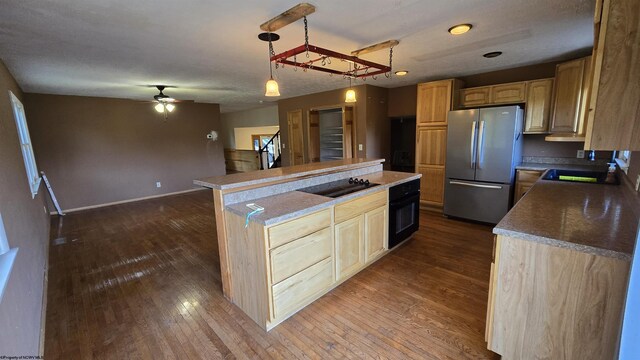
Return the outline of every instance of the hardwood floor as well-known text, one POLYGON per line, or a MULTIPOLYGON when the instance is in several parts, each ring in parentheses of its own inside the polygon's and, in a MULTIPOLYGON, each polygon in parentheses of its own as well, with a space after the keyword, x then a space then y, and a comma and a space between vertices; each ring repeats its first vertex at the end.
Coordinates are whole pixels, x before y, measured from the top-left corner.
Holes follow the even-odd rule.
POLYGON ((222 296, 212 197, 208 190, 185 194, 119 205, 76 213, 52 220, 45 350, 45 359, 131 359, 298 358, 305 359, 350 358, 429 359, 499 358, 486 349, 484 339, 485 317, 492 246, 491 227, 445 219, 441 215, 421 212, 421 228, 414 238, 269 332, 265 332, 240 310, 222 296))

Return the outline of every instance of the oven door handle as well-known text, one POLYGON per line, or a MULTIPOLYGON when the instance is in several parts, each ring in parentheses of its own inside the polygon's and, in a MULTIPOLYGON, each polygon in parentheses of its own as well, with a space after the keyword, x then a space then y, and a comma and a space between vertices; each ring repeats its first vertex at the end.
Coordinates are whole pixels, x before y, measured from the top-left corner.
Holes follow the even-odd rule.
POLYGON ((395 208, 403 206, 406 204, 417 201, 419 200, 420 194, 419 192, 406 196, 397 201, 390 202, 388 206, 393 207, 395 208))

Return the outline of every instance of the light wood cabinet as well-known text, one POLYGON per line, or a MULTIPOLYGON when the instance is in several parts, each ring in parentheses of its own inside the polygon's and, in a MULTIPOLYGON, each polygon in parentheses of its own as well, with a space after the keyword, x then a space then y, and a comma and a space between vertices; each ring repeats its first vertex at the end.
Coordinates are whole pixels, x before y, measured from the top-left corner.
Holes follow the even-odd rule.
POLYGON ((418 84, 416 135, 416 171, 424 174, 421 183, 421 205, 441 208, 443 204, 444 180, 444 173, 446 154, 447 130, 447 113, 457 107, 458 97, 462 93, 459 88, 464 84, 460 80, 453 79, 418 84))
POLYGON ((461 106, 466 107, 470 107, 486 105, 491 103, 491 87, 487 86, 485 87, 480 87, 461 89, 460 92, 460 98, 461 106))
POLYGON ((514 82, 516 83, 511 83, 495 85, 491 86, 491 104, 500 104, 521 103, 525 101, 526 89, 526 82, 514 82))
POLYGON ((459 86, 457 82, 453 80, 444 80, 418 84, 417 95, 418 98, 417 103, 416 122, 418 126, 439 125, 446 125, 448 111, 450 111, 454 98, 454 93, 453 89, 459 86))
POLYGON ((509 83, 461 89, 460 92, 460 102, 462 107, 474 107, 498 104, 512 104, 525 102, 527 89, 526 82, 512 82, 514 83, 509 83))
POLYGON ((488 301, 486 335, 488 348, 506 359, 538 358, 553 359, 616 359, 630 261, 596 255, 525 240, 497 235, 495 257, 491 273, 488 301))
POLYGON ((640 151, 640 2, 636 0, 602 0, 596 2, 595 29, 592 81, 585 145, 585 150, 625 150, 640 151))
POLYGON ((529 190, 535 183, 539 179, 543 172, 542 171, 526 170, 517 170, 516 177, 514 199, 513 204, 517 203, 529 190))
POLYGON ((445 167, 436 165, 437 166, 417 166, 416 171, 422 174, 421 181, 420 179, 421 184, 420 201, 428 205, 442 206, 444 198, 445 167))
POLYGON ((417 145, 416 158, 416 163, 419 165, 444 165, 446 157, 447 127, 422 127, 417 129, 416 138, 417 145))
POLYGON ((549 129, 549 124, 551 108, 554 79, 544 79, 528 81, 526 94, 527 94, 525 109, 525 123, 524 134, 548 133, 549 129))
POLYGON ((559 64, 556 67, 553 109, 552 112, 552 120, 550 128, 550 133, 563 133, 584 134, 584 124, 586 117, 586 105, 589 83, 589 72, 591 61, 591 56, 582 58, 559 64))
POLYGON ((360 215, 335 225, 336 276, 337 280, 342 280, 362 268, 365 264, 364 243, 364 217, 360 215))
POLYGON ((367 264, 374 260, 388 248, 388 214, 386 206, 365 213, 364 217, 365 239, 365 260, 367 264))

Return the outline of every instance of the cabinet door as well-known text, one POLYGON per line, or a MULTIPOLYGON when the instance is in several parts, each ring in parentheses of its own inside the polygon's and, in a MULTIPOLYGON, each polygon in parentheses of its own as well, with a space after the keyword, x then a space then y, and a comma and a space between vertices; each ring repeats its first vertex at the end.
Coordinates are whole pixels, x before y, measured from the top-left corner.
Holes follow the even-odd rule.
POLYGON ((337 280, 343 279, 362 268, 365 264, 364 253, 364 238, 363 234, 364 222, 364 214, 335 225, 335 246, 336 274, 337 280))
POLYGON ((555 88, 555 100, 553 110, 553 117, 550 132, 556 132, 577 133, 578 127, 580 120, 580 110, 583 93, 583 86, 586 59, 584 58, 556 65, 555 88))
POLYGON ((446 157, 447 127, 418 127, 416 137, 417 141, 416 150, 416 163, 419 165, 444 165, 446 157))
POLYGON ((453 80, 444 80, 426 83, 418 84, 417 97, 417 112, 416 117, 417 121, 417 125, 446 125, 448 111, 451 110, 451 100, 453 80))
POLYGON ((443 203, 444 190, 445 172, 445 166, 418 166, 417 171, 422 174, 421 181, 421 185, 420 200, 432 205, 436 205, 441 206, 443 203))
POLYGON ((460 89, 460 99, 462 107, 470 107, 490 104, 490 97, 491 87, 478 87, 474 88, 460 89))
POLYGON ((514 83, 502 84, 491 86, 491 101, 493 104, 514 103, 520 103, 525 102, 526 98, 526 82, 518 82, 514 83))
POLYGON ((388 247, 387 242, 388 233, 387 226, 388 221, 387 216, 387 207, 386 206, 367 212, 364 216, 365 238, 365 254, 366 262, 368 263, 373 260, 388 247))
POLYGON ((525 126, 524 133, 544 133, 548 132, 552 95, 553 84, 554 80, 552 79, 543 79, 541 80, 528 81, 527 86, 526 112, 525 121, 525 126))

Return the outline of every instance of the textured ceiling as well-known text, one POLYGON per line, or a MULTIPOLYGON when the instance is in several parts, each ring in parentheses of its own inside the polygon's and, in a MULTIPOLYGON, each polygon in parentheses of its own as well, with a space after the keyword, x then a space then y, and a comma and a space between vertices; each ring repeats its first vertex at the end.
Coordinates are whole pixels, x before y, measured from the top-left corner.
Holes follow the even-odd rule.
MULTIPOLYGON (((264 84, 268 77, 267 44, 257 39, 260 24, 297 3, 293 1, 128 0, 1 0, 0 5, 0 55, 25 92, 112 97, 150 100, 156 91, 145 84, 166 84, 178 87, 164 92, 176 98, 221 104, 223 112, 259 107, 261 102, 274 99, 264 97, 264 84)), ((386 0, 330 1, 312 2, 318 9, 308 17, 310 43, 344 53, 388 39, 397 39, 401 42, 394 50, 393 68, 410 70, 409 76, 388 79, 383 76, 365 83, 386 87, 396 87, 436 78, 465 75, 567 58, 592 45, 594 0, 386 0), (456 23, 473 23, 473 30, 462 36, 450 36, 446 30, 456 23), (481 54, 496 50, 504 53, 500 58, 484 59, 481 54)), ((287 67, 274 72, 283 98, 346 87, 346 79, 312 71, 304 72, 287 67)), ((303 43, 304 37, 302 20, 280 30, 281 40, 274 44, 275 51, 280 52, 303 43)), ((388 61, 388 50, 361 56, 362 58, 383 63, 388 61)))

